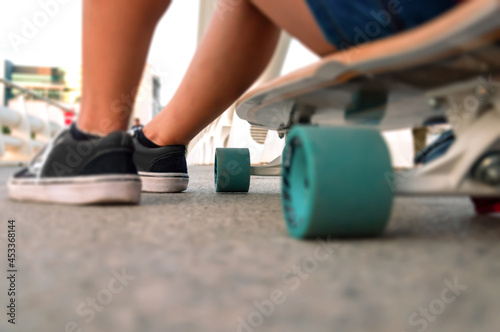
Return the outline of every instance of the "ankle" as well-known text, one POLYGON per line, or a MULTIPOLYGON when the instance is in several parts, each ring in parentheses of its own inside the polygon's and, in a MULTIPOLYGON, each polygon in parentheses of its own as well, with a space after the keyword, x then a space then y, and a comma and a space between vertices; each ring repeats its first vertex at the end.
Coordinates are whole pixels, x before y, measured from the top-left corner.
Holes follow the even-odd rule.
POLYGON ((89 121, 85 120, 79 118, 76 123, 79 129, 87 133, 101 136, 105 136, 115 131, 126 131, 126 127, 121 124, 106 118, 94 121, 94 120, 89 121))
POLYGON ((134 135, 138 142, 143 146, 149 148, 159 148, 160 146, 153 142, 144 134, 143 130, 137 130, 134 135))
POLYGON ((188 146, 186 145, 190 142, 184 142, 183 140, 175 139, 172 138, 165 135, 162 135, 159 130, 157 130, 148 124, 142 129, 143 135, 153 143, 159 146, 176 145, 181 145, 188 146))
POLYGON ((81 141, 82 140, 93 140, 102 138, 104 136, 95 133, 91 133, 86 131, 79 128, 77 123, 75 121, 70 127, 70 132, 74 139, 81 141))

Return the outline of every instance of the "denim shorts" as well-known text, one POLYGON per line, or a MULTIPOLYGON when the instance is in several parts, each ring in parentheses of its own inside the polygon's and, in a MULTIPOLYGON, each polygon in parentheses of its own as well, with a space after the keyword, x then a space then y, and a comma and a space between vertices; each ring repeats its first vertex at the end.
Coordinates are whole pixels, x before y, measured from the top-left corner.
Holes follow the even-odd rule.
POLYGON ((386 37, 417 26, 440 15, 457 4, 459 0, 305 0, 327 40, 333 44, 337 49, 344 49, 374 40, 386 37))

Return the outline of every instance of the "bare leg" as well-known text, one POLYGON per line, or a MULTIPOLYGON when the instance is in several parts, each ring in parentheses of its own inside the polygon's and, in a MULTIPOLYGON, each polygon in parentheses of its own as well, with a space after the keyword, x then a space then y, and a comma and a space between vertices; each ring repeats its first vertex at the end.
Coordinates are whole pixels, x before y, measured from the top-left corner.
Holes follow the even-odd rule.
POLYGON ((156 24, 170 4, 170 0, 130 0, 126 1, 118 0, 83 0, 83 71, 82 107, 78 121, 79 128, 91 133, 106 134, 115 130, 127 130, 129 118, 151 40, 156 24))
POLYGON ((265 15, 278 26, 280 27, 296 38, 312 51, 321 56, 332 54, 335 50, 334 46, 328 42, 321 31, 307 5, 305 0, 251 0, 254 5, 265 15))
POLYGON ((186 144, 200 131, 232 104, 260 75, 270 60, 277 44, 280 30, 277 24, 304 41, 307 46, 319 53, 333 52, 334 48, 325 40, 306 6, 304 0, 254 0, 243 0, 232 10, 214 14, 212 21, 178 89, 169 104, 144 129, 145 135, 157 145, 186 144))

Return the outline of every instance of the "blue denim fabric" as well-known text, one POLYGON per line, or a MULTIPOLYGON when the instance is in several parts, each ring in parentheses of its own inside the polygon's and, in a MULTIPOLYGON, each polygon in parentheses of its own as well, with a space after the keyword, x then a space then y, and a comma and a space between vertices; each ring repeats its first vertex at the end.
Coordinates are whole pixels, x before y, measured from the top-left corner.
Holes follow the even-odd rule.
POLYGON ((436 141, 426 147, 415 156, 414 161, 415 164, 426 164, 444 155, 455 141, 455 136, 452 130, 449 130, 444 132, 440 135, 436 141))
POLYGON ((370 41, 386 37, 417 26, 438 16, 457 4, 457 0, 305 0, 327 40, 331 42, 337 49, 346 49, 370 41))

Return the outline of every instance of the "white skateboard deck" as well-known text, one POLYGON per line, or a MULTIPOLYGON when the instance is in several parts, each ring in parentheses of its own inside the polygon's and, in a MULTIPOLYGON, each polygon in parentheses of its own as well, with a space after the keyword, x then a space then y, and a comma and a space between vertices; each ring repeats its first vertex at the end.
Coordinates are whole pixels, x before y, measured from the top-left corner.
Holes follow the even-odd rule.
POLYGON ((273 130, 286 131, 295 124, 302 123, 314 124, 375 126, 381 130, 389 130, 421 126, 445 121, 446 108, 434 98, 447 93, 441 88, 481 79, 481 75, 494 79, 496 74, 500 72, 500 0, 477 0, 464 3, 425 25, 403 33, 331 55, 314 64, 286 75, 250 91, 238 101, 236 111, 238 116, 254 125, 273 130))

